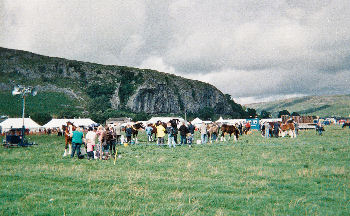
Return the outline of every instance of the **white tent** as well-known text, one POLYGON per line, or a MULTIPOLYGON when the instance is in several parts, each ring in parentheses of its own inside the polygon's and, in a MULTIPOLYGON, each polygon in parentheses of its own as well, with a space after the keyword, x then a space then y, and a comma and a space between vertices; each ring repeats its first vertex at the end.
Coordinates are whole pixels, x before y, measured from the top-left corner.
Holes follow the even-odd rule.
POLYGON ((244 124, 246 123, 246 119, 223 119, 221 116, 216 122, 216 123, 225 124, 231 125, 240 124, 244 124))
POLYGON ((202 124, 203 121, 197 117, 198 118, 196 118, 190 122, 194 125, 198 125, 202 124))
POLYGON ((262 125, 266 122, 282 122, 282 118, 271 118, 269 119, 260 119, 259 123, 262 125))
POLYGON ((156 121, 166 122, 164 123, 168 122, 173 119, 177 119, 181 122, 186 121, 183 118, 179 117, 152 117, 151 119, 146 122, 151 123, 153 123, 151 124, 158 122, 156 121))
POLYGON ((76 126, 87 127, 93 124, 97 124, 95 122, 90 119, 53 119, 43 126, 45 128, 60 128, 63 126, 61 125, 66 125, 68 121, 73 123, 76 126))
POLYGON ((93 124, 95 124, 97 123, 90 119, 71 119, 71 121, 74 125, 83 127, 87 127, 93 124))
MULTIPOLYGON (((12 128, 22 128, 23 124, 23 119, 21 118, 9 118, 4 121, 0 123, 0 126, 3 132, 9 131, 12 128)), ((33 130, 38 130, 42 127, 30 118, 24 118, 24 125, 26 129, 33 130)))
POLYGON ((215 122, 218 123, 223 123, 224 121, 222 117, 220 115, 220 118, 215 122))
POLYGON ((203 121, 203 123, 207 124, 211 124, 213 122, 211 121, 203 121))
POLYGON ((247 120, 245 119, 228 119, 227 118, 226 123, 230 125, 241 124, 243 125, 246 124, 247 120))

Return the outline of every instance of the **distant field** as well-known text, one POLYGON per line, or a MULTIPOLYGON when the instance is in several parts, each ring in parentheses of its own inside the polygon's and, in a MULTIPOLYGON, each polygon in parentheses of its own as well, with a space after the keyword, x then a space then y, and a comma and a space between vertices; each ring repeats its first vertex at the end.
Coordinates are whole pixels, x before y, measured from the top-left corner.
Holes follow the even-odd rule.
POLYGON ((297 112, 302 115, 312 115, 324 117, 332 116, 336 116, 349 117, 350 113, 350 95, 332 95, 328 96, 310 96, 294 98, 269 102, 250 104, 246 105, 247 107, 256 109, 259 114, 263 110, 270 112, 275 116, 277 116, 278 112, 285 109, 291 113, 293 112, 297 112))
MULTIPOLYGON (((138 145, 118 148, 121 157, 114 166, 112 161, 92 161, 62 158, 64 146, 62 138, 55 136, 31 136, 39 145, 34 147, 13 149, 0 148, 0 215, 350 215, 350 209, 350 153, 349 139, 350 130, 333 126, 327 127, 324 136, 317 136, 314 131, 302 131, 299 137, 295 139, 286 138, 270 139, 266 140, 257 133, 243 137, 236 143, 229 142, 216 144, 196 145, 192 148, 183 145, 173 149, 165 147, 138 145)), ((146 139, 142 135, 141 142, 146 139)))

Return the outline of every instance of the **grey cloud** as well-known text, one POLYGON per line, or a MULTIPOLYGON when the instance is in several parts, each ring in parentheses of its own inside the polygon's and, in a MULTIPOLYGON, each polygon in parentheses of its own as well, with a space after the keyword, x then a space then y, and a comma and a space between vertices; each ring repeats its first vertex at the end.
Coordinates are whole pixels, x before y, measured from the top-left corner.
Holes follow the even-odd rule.
POLYGON ((214 1, 184 0, 169 1, 159 0, 150 2, 138 0, 120 1, 109 0, 101 1, 58 1, 34 0, 26 2, 19 0, 2 0, 0 6, 0 46, 27 50, 41 54, 106 64, 128 65, 137 67, 144 66, 201 80, 217 85, 219 89, 236 97, 266 98, 284 94, 293 95, 337 93, 347 93, 345 77, 350 77, 350 42, 350 5, 347 0, 312 0, 308 1, 296 0, 270 0, 250 1, 244 0, 230 1, 218 0, 214 1))

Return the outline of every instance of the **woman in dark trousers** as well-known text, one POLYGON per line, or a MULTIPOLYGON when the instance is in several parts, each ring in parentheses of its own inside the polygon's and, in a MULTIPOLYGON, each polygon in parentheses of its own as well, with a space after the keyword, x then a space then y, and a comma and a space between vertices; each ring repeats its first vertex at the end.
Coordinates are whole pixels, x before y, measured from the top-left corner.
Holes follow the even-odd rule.
POLYGON ((115 136, 116 137, 114 132, 112 128, 108 128, 110 129, 106 129, 107 135, 106 133, 107 144, 109 147, 110 154, 115 155, 116 151, 116 140, 115 136))
POLYGON ((132 130, 132 129, 130 125, 127 125, 126 129, 125 130, 126 135, 127 139, 127 142, 130 143, 131 142, 132 130))
POLYGON ((71 158, 73 158, 76 150, 77 153, 77 157, 79 158, 80 154, 80 150, 83 140, 83 133, 80 127, 79 126, 76 130, 71 133, 72 141, 72 149, 71 158))
POLYGON ((188 130, 188 134, 189 132, 191 137, 189 137, 191 138, 187 140, 189 140, 188 144, 191 145, 193 141, 195 129, 194 124, 193 126, 191 122, 189 122, 188 130))
POLYGON ((188 129, 185 124, 185 122, 183 122, 179 129, 180 133, 181 140, 180 144, 185 144, 187 143, 186 136, 187 132, 188 134, 188 129))

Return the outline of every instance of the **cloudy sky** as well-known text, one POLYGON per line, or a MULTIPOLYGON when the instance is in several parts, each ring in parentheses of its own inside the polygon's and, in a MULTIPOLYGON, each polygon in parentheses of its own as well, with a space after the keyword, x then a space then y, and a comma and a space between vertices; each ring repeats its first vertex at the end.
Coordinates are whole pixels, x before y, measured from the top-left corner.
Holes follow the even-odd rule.
POLYGON ((104 64, 123 65, 145 68, 149 68, 211 83, 224 92, 231 94, 239 103, 249 103, 305 95, 350 93, 350 0, 253 0, 171 0, 99 0, 0 0, 0 46, 9 48, 25 50, 41 54, 104 64))

